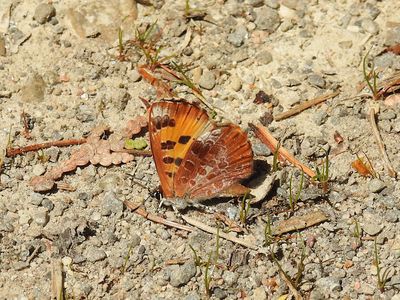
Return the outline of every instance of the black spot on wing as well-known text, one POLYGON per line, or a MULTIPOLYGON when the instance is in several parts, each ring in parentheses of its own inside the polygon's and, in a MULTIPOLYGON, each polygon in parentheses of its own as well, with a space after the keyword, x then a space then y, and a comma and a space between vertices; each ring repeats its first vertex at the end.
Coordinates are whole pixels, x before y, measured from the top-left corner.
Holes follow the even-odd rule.
POLYGON ((166 164, 170 164, 174 162, 174 159, 172 157, 166 156, 164 157, 163 158, 163 162, 166 164))
POLYGON ((179 137, 178 143, 183 144, 187 144, 190 140, 191 136, 190 136, 183 135, 179 137))

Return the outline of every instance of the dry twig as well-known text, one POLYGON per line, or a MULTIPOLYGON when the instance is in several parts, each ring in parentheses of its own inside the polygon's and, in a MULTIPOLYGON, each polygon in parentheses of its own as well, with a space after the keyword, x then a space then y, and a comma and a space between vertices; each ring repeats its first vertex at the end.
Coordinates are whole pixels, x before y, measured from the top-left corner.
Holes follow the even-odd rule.
POLYGON ((293 285, 291 281, 287 278, 284 272, 280 270, 279 272, 280 276, 285 282, 287 285, 289 289, 292 293, 295 299, 298 300, 302 300, 303 298, 297 290, 293 285))
POLYGON ((52 261, 51 270, 51 299, 63 300, 64 298, 64 289, 63 282, 62 267, 62 263, 60 259, 55 259, 52 261))
POLYGON ((287 111, 276 115, 274 118, 275 121, 279 121, 287 118, 297 114, 311 107, 327 100, 336 96, 341 92, 338 91, 324 95, 318 97, 304 102, 295 106, 287 111))
POLYGON ((278 150, 278 157, 280 161, 286 160, 301 170, 306 174, 312 178, 316 175, 314 171, 299 161, 291 154, 287 150, 281 146, 278 149, 278 142, 272 135, 268 130, 268 129, 260 124, 256 125, 250 123, 249 125, 251 129, 255 132, 256 136, 274 153, 278 150))
POLYGON ((66 147, 74 145, 78 145, 86 143, 86 139, 82 138, 83 139, 72 139, 56 141, 47 142, 43 143, 35 144, 23 147, 14 148, 10 147, 6 149, 6 156, 8 157, 12 157, 25 153, 33 151, 37 151, 42 149, 46 149, 54 146, 55 147, 66 147))
POLYGON ((396 178, 397 175, 396 172, 392 166, 388 156, 385 149, 385 146, 380 135, 379 130, 376 123, 375 116, 379 109, 378 103, 371 103, 371 105, 369 109, 369 115, 368 115, 374 137, 378 145, 378 148, 381 154, 384 161, 385 166, 390 177, 396 178))
POLYGON ((233 236, 220 231, 216 228, 211 227, 207 225, 202 222, 185 215, 181 215, 182 219, 193 226, 194 226, 202 230, 215 235, 219 234, 220 237, 230 241, 234 243, 236 243, 253 250, 257 250, 258 248, 256 245, 243 239, 239 238, 233 236))
POLYGON ((143 217, 149 220, 166 226, 171 227, 190 232, 192 232, 194 229, 191 227, 171 221, 155 215, 148 213, 142 206, 141 208, 141 204, 136 205, 131 202, 126 200, 124 203, 130 210, 143 217))

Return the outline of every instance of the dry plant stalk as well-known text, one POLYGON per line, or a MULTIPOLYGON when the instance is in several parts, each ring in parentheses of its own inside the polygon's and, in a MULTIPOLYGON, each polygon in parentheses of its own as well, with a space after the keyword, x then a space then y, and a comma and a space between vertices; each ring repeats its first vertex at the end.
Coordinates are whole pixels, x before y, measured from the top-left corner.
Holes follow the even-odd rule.
POLYGON ((255 132, 256 136, 274 153, 278 150, 278 158, 281 162, 286 160, 301 170, 306 174, 312 178, 316 176, 315 172, 305 165, 299 161, 291 154, 287 150, 281 146, 278 149, 278 142, 272 135, 268 130, 268 129, 260 124, 255 125, 250 123, 249 125, 251 129, 255 132))
POLYGON ((305 215, 291 218, 283 221, 279 223, 277 227, 272 230, 274 235, 278 235, 289 232, 307 228, 316 225, 325 221, 329 220, 327 216, 321 211, 316 211, 305 215))
POLYGON ((60 259, 53 259, 51 267, 51 299, 62 300, 64 299, 64 286, 62 271, 62 263, 60 259))
POLYGON ((242 238, 238 238, 220 231, 216 228, 207 225, 202 222, 185 215, 181 215, 182 219, 186 222, 206 232, 216 235, 218 234, 220 238, 223 238, 230 241, 234 243, 236 243, 253 250, 257 250, 259 248, 254 244, 250 242, 249 242, 242 238))
POLYGON ((298 300, 303 300, 303 297, 301 295, 293 285, 289 279, 286 276, 283 271, 279 271, 280 277, 284 280, 287 285, 289 289, 292 293, 295 299, 298 300))
POLYGON ((369 110, 369 114, 368 116, 371 126, 374 137, 378 146, 379 151, 381 154, 384 161, 385 169, 386 167, 389 176, 395 179, 397 175, 396 172, 392 166, 388 156, 385 149, 385 146, 380 135, 379 130, 376 123, 375 116, 379 109, 378 103, 371 103, 369 110))
POLYGON ((155 215, 149 213, 142 207, 140 206, 143 204, 135 204, 131 202, 126 200, 124 203, 130 210, 143 217, 153 222, 165 225, 165 226, 172 227, 177 229, 184 230, 190 232, 192 232, 194 229, 191 227, 171 221, 155 215))
POLYGON ((6 150, 6 156, 8 157, 12 157, 25 153, 33 151, 36 151, 53 147, 66 147, 74 145, 79 145, 85 143, 86 143, 86 139, 82 138, 83 139, 70 139, 66 140, 54 141, 42 143, 30 145, 28 146, 15 148, 9 147, 6 150))
POLYGON ((323 102, 338 95, 339 95, 340 91, 335 91, 335 92, 320 96, 316 98, 309 100, 297 105, 285 112, 276 115, 274 118, 275 121, 279 121, 287 118, 297 114, 313 106, 323 102))

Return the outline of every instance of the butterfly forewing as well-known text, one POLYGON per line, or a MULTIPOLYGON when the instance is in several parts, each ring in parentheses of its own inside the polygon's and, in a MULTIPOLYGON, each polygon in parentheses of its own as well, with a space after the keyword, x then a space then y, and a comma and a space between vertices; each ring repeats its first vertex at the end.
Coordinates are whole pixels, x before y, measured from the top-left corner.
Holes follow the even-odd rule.
POLYGON ((162 101, 153 104, 150 109, 149 116, 149 121, 150 143, 156 167, 159 177, 164 196, 168 198, 175 196, 174 185, 176 173, 185 157, 191 145, 202 133, 207 131, 212 125, 209 120, 207 113, 202 109, 194 105, 184 102, 162 101))
POLYGON ((243 132, 237 125, 229 124, 230 125, 215 128, 205 132, 193 142, 175 176, 175 196, 188 198, 193 200, 197 199, 199 200, 223 194, 225 190, 238 191, 242 189, 233 188, 238 185, 238 181, 252 175, 253 155, 250 143, 245 132, 243 132))

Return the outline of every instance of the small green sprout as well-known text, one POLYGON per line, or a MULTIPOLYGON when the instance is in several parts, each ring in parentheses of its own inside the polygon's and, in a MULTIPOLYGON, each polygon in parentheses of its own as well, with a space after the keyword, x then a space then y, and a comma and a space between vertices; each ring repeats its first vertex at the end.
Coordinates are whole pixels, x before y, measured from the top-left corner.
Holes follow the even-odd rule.
POLYGON ((296 192, 295 196, 293 196, 292 185, 293 172, 291 175, 289 185, 289 205, 291 210, 294 211, 298 201, 300 199, 300 195, 303 187, 304 173, 304 171, 302 171, 301 176, 299 187, 298 191, 296 192))
POLYGON ((378 74, 376 73, 375 66, 373 61, 371 62, 371 66, 369 71, 367 71, 367 59, 370 51, 369 50, 365 56, 364 55, 363 62, 363 71, 364 79, 366 82, 372 94, 373 99, 375 100, 379 100, 378 90, 377 86, 377 82, 378 74), (372 76, 372 82, 371 84, 370 80, 372 76))
POLYGON ((303 239, 301 242, 301 253, 299 262, 297 264, 297 271, 296 276, 294 280, 294 285, 296 288, 299 287, 301 280, 303 277, 305 266, 304 262, 306 257, 306 245, 303 239))
POLYGON ((375 237, 374 244, 374 265, 376 266, 377 272, 377 285, 379 289, 382 293, 385 291, 385 287, 387 282, 389 278, 389 270, 388 268, 386 269, 382 272, 381 265, 380 266, 381 263, 379 255, 378 247, 377 246, 377 241, 375 237))
POLYGON ((279 149, 281 145, 280 141, 279 141, 275 150, 273 154, 273 158, 272 171, 275 172, 278 170, 278 166, 279 162, 278 158, 279 154, 279 149))
POLYGON ((316 174, 313 178, 314 181, 318 182, 321 186, 325 194, 327 192, 329 188, 329 151, 322 148, 321 148, 324 152, 325 153, 324 158, 324 160, 322 164, 322 169, 320 170, 317 165, 316 170, 316 174))
POLYGON ((211 252, 208 257, 208 259, 206 263, 205 262, 204 276, 204 280, 206 299, 210 298, 211 294, 210 284, 212 279, 212 276, 209 274, 211 262, 211 252))
POLYGON ((362 232, 361 227, 358 221, 354 217, 353 222, 354 225, 353 230, 353 237, 354 237, 360 240, 361 238, 361 236, 362 232))
POLYGON ((201 263, 201 259, 198 255, 197 252, 193 247, 193 246, 189 244, 189 247, 192 251, 194 255, 194 261, 196 266, 201 266, 202 262, 201 263))
POLYGON ((204 267, 204 282, 206 298, 210 298, 211 294, 211 289, 210 285, 212 280, 211 267, 216 266, 217 266, 219 258, 220 244, 220 236, 219 232, 220 228, 221 227, 217 226, 217 230, 216 241, 215 251, 211 251, 208 255, 208 257, 207 261, 205 261, 198 255, 196 250, 189 244, 189 246, 192 251, 194 255, 194 261, 196 266, 200 267, 204 267))
POLYGON ((270 246, 274 240, 272 232, 272 222, 271 217, 272 216, 268 215, 266 225, 265 223, 264 234, 264 245, 266 246, 270 246))
POLYGON ((129 246, 128 252, 124 259, 124 263, 122 267, 121 272, 123 275, 126 272, 127 268, 128 262, 131 256, 133 248, 133 246, 131 243, 129 246))
POLYGON ((250 199, 247 198, 247 194, 245 195, 244 195, 240 203, 240 208, 239 217, 240 221, 243 225, 247 225, 246 224, 250 210, 250 206, 251 202, 250 199))

